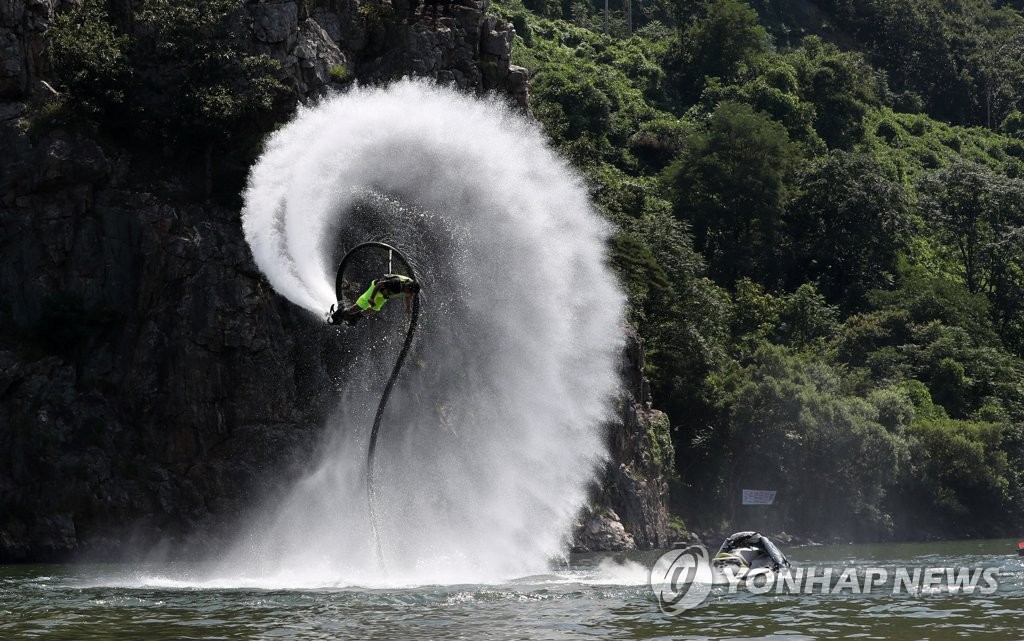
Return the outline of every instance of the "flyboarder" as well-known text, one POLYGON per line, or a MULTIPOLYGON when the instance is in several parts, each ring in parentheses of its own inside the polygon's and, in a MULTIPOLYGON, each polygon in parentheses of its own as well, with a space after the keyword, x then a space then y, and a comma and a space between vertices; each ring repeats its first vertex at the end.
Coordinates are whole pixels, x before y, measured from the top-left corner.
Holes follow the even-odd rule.
POLYGON ((405 302, 405 314, 412 314, 412 300, 418 293, 420 289, 419 283, 407 276, 399 274, 385 274, 382 278, 373 280, 368 288, 356 301, 352 306, 344 309, 338 308, 338 304, 333 305, 327 315, 327 322, 333 325, 345 322, 350 325, 355 325, 360 318, 378 312, 388 300, 402 296, 405 302))

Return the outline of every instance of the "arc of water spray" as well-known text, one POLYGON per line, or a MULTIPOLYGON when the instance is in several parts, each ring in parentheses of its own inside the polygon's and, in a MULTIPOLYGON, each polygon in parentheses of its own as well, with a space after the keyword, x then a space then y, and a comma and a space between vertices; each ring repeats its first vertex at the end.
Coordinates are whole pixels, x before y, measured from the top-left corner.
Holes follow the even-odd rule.
MULTIPOLYGON (((602 427, 616 414, 625 296, 608 263, 608 240, 615 230, 591 203, 584 178, 553 150, 539 125, 507 105, 501 96, 482 98, 423 80, 401 80, 384 87, 358 87, 298 110, 294 119, 268 138, 263 155, 250 171, 241 222, 255 262, 277 292, 305 311, 295 329, 310 328, 338 298, 334 282, 343 250, 365 240, 382 240, 414 260, 419 281, 445 283, 422 302, 413 346, 431 367, 402 369, 387 402, 395 424, 384 425, 382 407, 373 456, 367 450, 371 415, 391 369, 372 354, 346 352, 347 376, 330 387, 341 396, 324 420, 317 449, 308 469, 281 499, 269 503, 243 532, 222 566, 225 575, 260 575, 273 584, 340 585, 486 583, 547 572, 550 559, 564 553, 565 538, 608 454, 602 427), (374 526, 388 563, 386 574, 369 546, 374 526), (376 523, 369 523, 367 470, 376 495, 376 523), (397 409, 400 401, 409 405, 398 431, 397 409), (362 372, 379 370, 369 390, 362 372)), ((405 327, 388 327, 392 365, 405 327)), ((371 248, 380 269, 386 268, 386 248, 371 248)), ((347 268, 350 280, 362 261, 358 255, 347 268)), ((280 395, 296 394, 283 379, 280 395)), ((392 269, 404 272, 396 254, 392 269)), ((270 323, 278 309, 265 308, 270 323)))
MULTIPOLYGON (((409 350, 416 330, 420 303, 420 299, 418 295, 413 298, 412 314, 404 343, 380 398, 370 435, 367 457, 366 475, 368 504, 371 528, 379 563, 384 566, 384 557, 376 510, 376 500, 374 482, 374 463, 376 447, 383 415, 393 387, 400 373, 409 350)), ((374 247, 388 250, 388 273, 392 273, 392 261, 395 256, 414 281, 416 277, 411 264, 400 251, 383 242, 369 241, 358 244, 347 252, 341 261, 336 278, 336 294, 343 307, 345 302, 344 276, 349 260, 361 250, 374 247)))

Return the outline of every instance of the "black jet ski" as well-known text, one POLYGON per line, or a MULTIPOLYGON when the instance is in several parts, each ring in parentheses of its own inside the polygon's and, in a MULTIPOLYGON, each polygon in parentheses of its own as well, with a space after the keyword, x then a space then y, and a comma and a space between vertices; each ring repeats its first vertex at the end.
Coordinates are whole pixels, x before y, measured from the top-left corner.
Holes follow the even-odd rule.
POLYGON ((728 572, 734 577, 745 578, 752 572, 764 573, 769 572, 777 574, 788 571, 790 564, 786 556, 766 537, 754 531, 746 531, 733 534, 725 539, 718 553, 711 561, 717 578, 722 577, 728 572))

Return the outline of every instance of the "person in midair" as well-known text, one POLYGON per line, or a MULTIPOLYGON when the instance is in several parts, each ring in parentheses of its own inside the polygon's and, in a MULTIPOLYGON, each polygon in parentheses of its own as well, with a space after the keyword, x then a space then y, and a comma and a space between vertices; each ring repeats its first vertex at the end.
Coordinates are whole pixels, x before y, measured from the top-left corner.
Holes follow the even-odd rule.
POLYGON ((408 276, 397 274, 386 274, 381 278, 371 281, 369 288, 350 307, 342 309, 336 304, 332 306, 327 315, 327 322, 332 325, 344 322, 350 325, 354 325, 363 317, 379 312, 383 307, 385 303, 394 298, 401 297, 405 300, 405 314, 412 314, 412 300, 420 291, 420 284, 408 276))

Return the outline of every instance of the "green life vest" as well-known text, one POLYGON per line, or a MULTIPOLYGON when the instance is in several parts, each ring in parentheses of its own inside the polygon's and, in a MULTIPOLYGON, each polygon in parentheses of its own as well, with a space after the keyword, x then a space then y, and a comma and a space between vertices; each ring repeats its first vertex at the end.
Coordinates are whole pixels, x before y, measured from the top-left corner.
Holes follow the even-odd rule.
POLYGON ((405 285, 413 282, 413 279, 407 276, 399 274, 385 274, 385 280, 398 279, 400 287, 397 292, 386 292, 379 289, 376 291, 372 303, 370 299, 370 294, 375 288, 377 281, 375 280, 371 281, 370 287, 357 299, 356 303, 360 308, 364 310, 372 308, 375 311, 379 311, 388 300, 401 294, 405 285))

